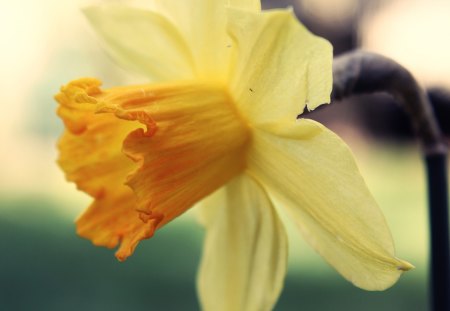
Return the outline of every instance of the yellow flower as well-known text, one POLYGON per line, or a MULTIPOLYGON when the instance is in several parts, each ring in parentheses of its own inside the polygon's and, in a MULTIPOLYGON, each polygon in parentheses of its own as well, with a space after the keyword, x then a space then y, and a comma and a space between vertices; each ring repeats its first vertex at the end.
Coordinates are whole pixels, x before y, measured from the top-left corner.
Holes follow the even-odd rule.
POLYGON ((271 310, 279 295, 285 277, 287 249, 286 235, 273 202, 285 209, 308 241, 338 272, 357 286, 371 290, 382 290, 392 285, 411 265, 394 257, 393 242, 384 218, 362 179, 349 150, 341 140, 323 126, 311 120, 296 118, 306 105, 310 110, 330 100, 332 51, 328 42, 309 33, 295 18, 290 9, 261 12, 259 0, 152 0, 150 11, 118 6, 90 7, 85 13, 115 59, 124 66, 146 75, 152 84, 101 89, 99 80, 87 78, 76 80, 63 87, 56 98, 60 105, 58 111, 67 128, 59 143, 60 154, 59 163, 71 181, 94 198, 93 203, 77 221, 77 232, 97 245, 113 248, 120 244, 116 256, 121 261, 131 255, 140 240, 151 237, 155 231, 202 200, 202 220, 207 230, 204 252, 197 285, 204 310, 271 310))

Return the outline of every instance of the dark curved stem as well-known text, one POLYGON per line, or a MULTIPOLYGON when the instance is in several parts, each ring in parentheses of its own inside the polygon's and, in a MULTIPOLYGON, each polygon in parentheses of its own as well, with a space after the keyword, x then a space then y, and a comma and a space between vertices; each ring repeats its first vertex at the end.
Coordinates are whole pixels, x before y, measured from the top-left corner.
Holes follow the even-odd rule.
POLYGON ((339 100, 352 95, 380 92, 385 92, 391 94, 407 113, 422 146, 427 173, 431 242, 431 302, 433 310, 437 311, 450 310, 450 246, 448 212, 447 148, 441 134, 428 98, 424 91, 418 84, 410 72, 392 60, 379 55, 360 51, 355 51, 335 58, 333 68, 333 79, 334 77, 332 99, 339 100))
POLYGON ((385 92, 393 96, 408 114, 419 139, 424 149, 424 154, 446 153, 446 148, 430 104, 428 98, 409 71, 391 59, 372 53, 360 51, 355 51, 335 58, 333 66, 333 89, 332 98, 338 100, 351 95, 372 93, 379 92, 385 92))

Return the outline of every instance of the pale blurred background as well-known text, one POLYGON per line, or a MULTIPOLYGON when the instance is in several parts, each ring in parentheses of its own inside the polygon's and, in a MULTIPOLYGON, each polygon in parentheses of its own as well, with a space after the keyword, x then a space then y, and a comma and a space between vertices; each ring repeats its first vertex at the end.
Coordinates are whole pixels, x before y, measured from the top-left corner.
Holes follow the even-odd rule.
MULTIPOLYGON (((103 52, 79 9, 90 1, 23 0, 13 1, 1 0, 0 5, 1 71, 0 160, 0 310, 198 310, 195 288, 195 276, 202 245, 202 232, 192 212, 178 219, 139 246, 134 256, 124 263, 116 262, 112 251, 95 247, 75 235, 73 219, 91 202, 87 196, 75 190, 75 186, 66 182, 55 162, 57 155, 55 144, 63 127, 55 112, 56 105, 52 98, 61 85, 75 78, 86 76, 100 77, 107 87, 136 79, 115 65, 103 52)), ((405 275, 392 289, 385 292, 365 292, 354 287, 339 276, 312 251, 290 225, 291 251, 289 271, 284 291, 276 310, 427 310, 427 218, 424 173, 417 144, 411 139, 403 116, 389 99, 383 97, 361 98, 325 109, 313 116, 340 134, 352 148, 366 181, 385 214, 396 242, 398 256, 413 263, 417 268, 405 275)), ((392 57, 411 70, 424 86, 450 86, 450 2, 418 0, 299 0, 295 1, 264 1, 265 7, 281 7, 292 5, 303 22, 314 32, 328 38, 333 42, 336 54, 359 47, 392 57)), ((450 120, 445 111, 439 113, 442 120, 450 120)))

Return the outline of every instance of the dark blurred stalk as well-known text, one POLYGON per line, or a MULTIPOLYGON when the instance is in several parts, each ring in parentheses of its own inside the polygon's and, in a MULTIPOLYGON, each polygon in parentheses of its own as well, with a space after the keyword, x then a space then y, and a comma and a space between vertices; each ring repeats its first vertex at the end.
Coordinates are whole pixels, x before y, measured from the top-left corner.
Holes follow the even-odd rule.
POLYGON ((333 68, 333 90, 332 99, 339 100, 353 95, 380 92, 384 92, 393 96, 406 112, 409 117, 421 144, 427 175, 428 196, 430 223, 431 253, 431 282, 430 291, 432 310, 437 311, 445 311, 450 310, 450 243, 448 209, 447 151, 447 147, 443 139, 427 95, 418 84, 410 72, 392 60, 377 54, 359 51, 354 51, 335 58, 333 68))
POLYGON ((450 257, 449 240, 448 201, 447 158, 446 154, 432 154, 425 157, 427 172, 428 196, 430 221, 431 241, 431 281, 432 299, 433 311, 450 310, 450 267, 449 269, 450 257))

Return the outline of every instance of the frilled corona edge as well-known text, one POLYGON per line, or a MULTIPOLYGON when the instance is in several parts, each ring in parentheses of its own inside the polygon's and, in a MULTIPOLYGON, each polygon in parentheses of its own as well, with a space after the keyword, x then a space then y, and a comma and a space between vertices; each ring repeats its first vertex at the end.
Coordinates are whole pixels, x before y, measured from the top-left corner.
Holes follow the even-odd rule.
POLYGON ((69 129, 60 141, 60 165, 66 171, 68 179, 76 182, 79 188, 93 196, 96 202, 77 221, 79 234, 93 240, 95 244, 114 247, 122 240, 117 256, 122 260, 130 255, 139 240, 152 236, 153 232, 188 209, 196 202, 212 192, 245 169, 245 148, 250 138, 247 126, 237 114, 229 96, 223 88, 212 85, 191 83, 157 84, 101 90, 99 81, 94 79, 82 79, 72 82, 61 89, 61 93, 56 96, 61 105, 58 112, 69 129), (81 156, 87 150, 91 151, 92 157, 81 156), (77 116, 75 120, 64 116, 77 116))

